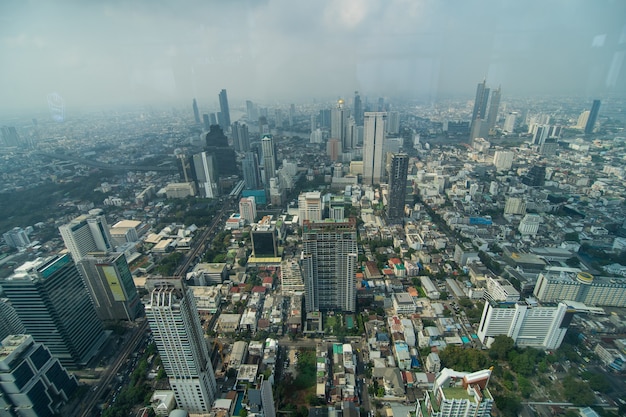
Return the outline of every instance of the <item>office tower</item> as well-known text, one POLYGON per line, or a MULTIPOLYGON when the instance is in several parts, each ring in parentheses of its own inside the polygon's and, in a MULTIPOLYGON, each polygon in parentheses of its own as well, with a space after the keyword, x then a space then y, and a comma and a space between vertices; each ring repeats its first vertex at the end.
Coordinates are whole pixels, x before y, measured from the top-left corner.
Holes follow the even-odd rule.
POLYGON ((246 109, 248 121, 254 121, 258 119, 258 113, 255 105, 252 101, 248 100, 246 102, 246 109))
POLYGON ((244 123, 234 122, 231 128, 234 149, 239 152, 247 152, 250 148, 248 126, 244 123))
POLYGON ((252 244, 253 257, 258 258, 274 258, 278 257, 278 237, 276 228, 271 221, 273 216, 264 216, 259 222, 253 225, 250 232, 252 244))
POLYGON ((239 211, 240 215, 246 222, 250 224, 256 221, 257 212, 256 207, 256 202, 254 196, 244 197, 240 199, 239 204, 239 211))
POLYGON ((541 216, 537 214, 526 214, 520 223, 518 228, 519 232, 523 235, 531 235, 533 236, 537 234, 541 221, 541 216))
POLYGON ((550 125, 533 125, 531 128, 531 132, 533 135, 532 144, 541 146, 548 137, 550 130, 550 125))
POLYGON ((493 163, 497 171, 505 171, 511 169, 514 157, 514 153, 510 151, 496 151, 494 155, 493 163))
POLYGON ((354 101, 353 108, 353 116, 355 120, 357 126, 363 126, 363 117, 364 119, 363 110, 363 104, 360 96, 358 92, 359 91, 355 91, 354 101))
POLYGON ((69 223, 59 227, 62 238, 74 261, 77 262, 89 252, 100 251, 109 251, 113 250, 112 239, 110 235, 109 228, 104 215, 100 214, 101 210, 93 210, 87 215, 82 215, 74 219, 69 223))
POLYGON ((332 138, 328 140, 326 147, 327 155, 332 162, 335 162, 339 160, 339 156, 341 152, 341 146, 339 140, 334 138, 332 138))
POLYGON ((10 301, 6 298, 0 298, 0 339, 3 339, 8 336, 14 334, 21 334, 25 333, 25 328, 18 315, 14 308, 11 305, 10 301))
POLYGON ((350 149, 346 141, 346 128, 348 115, 348 111, 344 107, 344 100, 340 99, 337 103, 336 107, 331 110, 331 138, 337 139, 341 144, 343 150, 350 149))
POLYGON ((593 132, 597 119, 601 103, 601 101, 599 100, 594 100, 589 115, 588 119, 585 125, 584 132, 585 134, 589 134, 593 133, 593 132))
POLYGON ((216 397, 216 383, 207 343, 200 320, 192 291, 184 285, 180 279, 155 279, 147 280, 146 287, 149 292, 149 299, 145 307, 148 320, 164 368, 175 396, 178 407, 190 413, 208 413, 216 397))
POLYGON ((432 391, 426 391, 423 399, 416 404, 416 417, 491 417, 491 410, 494 404, 494 399, 487 387, 491 374, 491 368, 471 373, 465 372, 458 372, 445 367, 436 377, 432 391))
POLYGON ((58 359, 53 358, 49 350, 45 345, 35 342, 32 336, 24 334, 16 334, 3 339, 0 348, 0 402, 2 406, 0 414, 6 416, 52 417, 60 415, 61 408, 75 392, 78 387, 78 383, 75 377, 67 372, 58 359))
POLYGON ((194 114, 194 117, 195 123, 199 125, 201 123, 199 110, 198 107, 196 99, 194 97, 192 105, 194 114))
POLYGON ((244 176, 245 189, 252 190, 262 189, 261 180, 259 172, 259 168, 258 159, 256 152, 246 152, 245 156, 242 162, 243 178, 244 176))
POLYGON ((535 187, 539 186, 543 186, 545 184, 546 168, 544 165, 533 165, 529 170, 527 174, 522 179, 522 183, 526 185, 535 187))
POLYGON ((347 119, 345 132, 346 138, 346 143, 348 147, 347 150, 354 149, 358 146, 359 136, 359 128, 356 124, 356 120, 352 116, 347 119))
POLYGON ((284 120, 283 113, 281 109, 275 109, 275 120, 274 118, 275 123, 275 127, 278 129, 282 129, 284 126, 284 120))
POLYGON ((3 234, 3 238, 5 242, 9 247, 16 248, 24 248, 30 245, 30 240, 25 230, 19 227, 15 227, 11 230, 3 234))
POLYGON ((296 113, 294 104, 291 104, 289 110, 289 127, 292 128, 293 128, 295 120, 295 113, 296 113))
POLYGON ((275 206, 281 206, 285 203, 286 193, 284 185, 281 181, 281 177, 285 178, 285 174, 281 174, 281 170, 279 170, 277 175, 270 179, 269 192, 270 199, 270 203, 275 206))
POLYGON ((498 120, 498 114, 501 97, 501 87, 496 88, 491 94, 491 100, 487 117, 487 126, 490 131, 494 129, 496 124, 498 120))
POLYGON ((404 216, 404 212, 406 192, 409 158, 407 154, 400 153, 392 156, 391 167, 389 181, 389 189, 387 213, 387 218, 390 223, 401 223, 404 216))
POLYGON ((273 136, 269 135, 264 135, 261 141, 262 151, 263 155, 264 177, 264 183, 266 187, 269 187, 270 179, 274 177, 276 173, 277 165, 273 136))
POLYGON ((209 128, 210 130, 210 126, 217 125, 218 125, 218 120, 217 113, 210 113, 209 116, 209 120, 210 124, 209 128))
POLYGON ((526 213, 526 205, 523 199, 519 197, 507 197, 504 210, 504 215, 521 215, 526 213))
POLYGON ((220 177, 227 177, 233 175, 238 175, 236 155, 235 151, 228 143, 228 139, 219 125, 212 125, 205 138, 206 142, 205 151, 213 156, 216 172, 216 180, 220 177))
POLYGON ((142 307, 125 255, 121 253, 107 253, 102 252, 89 254, 78 261, 77 266, 89 291, 99 318, 104 321, 115 320, 124 320, 133 321, 142 314, 142 307))
POLYGON ((320 192, 306 192, 300 194, 298 198, 298 205, 299 223, 301 227, 306 220, 314 222, 318 222, 322 220, 323 210, 323 204, 320 192))
POLYGON ((384 112, 386 111, 385 106, 385 101, 383 97, 379 97, 378 99, 377 106, 377 112, 384 112))
POLYGON ((19 136, 15 127, 11 126, 1 126, 0 130, 4 146, 9 147, 17 147, 21 145, 21 141, 19 136))
POLYGON ((399 134, 400 125, 400 121, 399 112, 395 111, 389 111, 388 114, 386 126, 386 133, 392 134, 395 135, 399 134))
POLYGON ((229 107, 227 95, 227 91, 223 88, 219 94, 220 113, 219 114, 218 122, 220 126, 223 130, 227 130, 230 127, 231 123, 229 107))
POLYGON ((193 163, 195 175, 197 182, 197 188, 201 197, 208 198, 214 198, 219 195, 218 184, 218 177, 216 173, 215 160, 214 156, 206 152, 202 152, 193 156, 193 163))
POLYGON ((203 114, 203 124, 204 130, 208 131, 210 128, 211 122, 210 124, 209 114, 205 114, 207 113, 203 114))
POLYGON ((320 110, 319 115, 319 127, 323 129, 325 128, 330 130, 331 126, 331 113, 332 113, 330 109, 323 109, 325 110, 320 110))
POLYGON ((101 322, 98 317, 82 278, 69 254, 44 259, 40 258, 24 264, 15 270, 14 274, 0 282, 2 289, 21 320, 27 333, 33 336, 34 340, 47 346, 53 355, 59 359, 63 365, 73 367, 86 365, 97 352, 106 338, 101 322))
POLYGON ((514 132, 516 120, 518 113, 514 112, 511 112, 506 116, 505 121, 503 127, 503 131, 507 133, 511 133, 514 132))
POLYGON ((303 227, 301 264, 306 293, 305 298, 306 312, 323 310, 354 312, 356 307, 356 295, 355 278, 358 262, 358 256, 356 236, 356 220, 353 218, 346 222, 332 222, 327 220, 323 222, 317 222, 305 221, 303 227))
POLYGON ((532 307, 523 302, 519 302, 512 305, 499 305, 493 301, 485 303, 477 334, 482 343, 489 347, 495 336, 504 335, 511 337, 517 346, 524 348, 531 347, 546 350, 553 350, 559 348, 563 340, 574 313, 565 303, 559 303, 558 306, 532 307))
POLYGON ((369 185, 378 184, 383 181, 384 169, 385 130, 385 126, 387 114, 383 112, 366 112, 364 119, 363 170, 363 176, 362 183, 369 185))

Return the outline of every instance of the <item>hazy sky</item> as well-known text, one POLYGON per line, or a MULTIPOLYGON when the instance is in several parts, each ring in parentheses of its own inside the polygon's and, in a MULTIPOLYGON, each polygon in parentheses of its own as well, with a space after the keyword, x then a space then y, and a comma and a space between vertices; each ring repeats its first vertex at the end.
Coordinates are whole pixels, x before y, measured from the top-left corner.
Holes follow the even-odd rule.
POLYGON ((202 112, 215 109, 219 89, 227 88, 232 107, 248 99, 263 102, 347 97, 357 90, 370 97, 385 96, 419 97, 433 100, 450 95, 473 95, 476 84, 486 76, 489 86, 502 85, 503 95, 534 95, 557 94, 590 96, 626 95, 626 0, 314 0, 218 1, 132 0, 0 0, 0 110, 47 109, 49 93, 59 93, 68 108, 120 105, 183 104, 196 97, 202 112))

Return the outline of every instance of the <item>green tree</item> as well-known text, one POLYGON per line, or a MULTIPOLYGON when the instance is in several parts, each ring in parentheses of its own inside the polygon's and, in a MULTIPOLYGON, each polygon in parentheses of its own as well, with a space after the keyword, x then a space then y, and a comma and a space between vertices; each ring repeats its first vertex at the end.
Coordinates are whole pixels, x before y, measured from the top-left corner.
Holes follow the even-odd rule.
POLYGON ((506 360, 509 354, 514 348, 514 340, 506 335, 498 335, 494 337, 494 340, 490 347, 489 352, 489 356, 495 359, 506 360))

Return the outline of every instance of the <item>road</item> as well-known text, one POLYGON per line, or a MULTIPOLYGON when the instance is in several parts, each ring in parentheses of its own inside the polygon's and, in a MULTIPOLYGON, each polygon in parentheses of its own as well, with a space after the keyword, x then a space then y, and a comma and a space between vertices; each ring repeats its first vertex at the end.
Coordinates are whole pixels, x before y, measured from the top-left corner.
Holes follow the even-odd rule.
POLYGON ((131 353, 136 350, 139 343, 145 335, 145 331, 149 325, 146 319, 137 326, 131 337, 123 347, 123 349, 116 358, 112 365, 107 368, 101 377, 96 390, 89 390, 81 403, 81 407, 76 410, 72 417, 86 417, 94 415, 94 409, 100 400, 103 394, 131 353))

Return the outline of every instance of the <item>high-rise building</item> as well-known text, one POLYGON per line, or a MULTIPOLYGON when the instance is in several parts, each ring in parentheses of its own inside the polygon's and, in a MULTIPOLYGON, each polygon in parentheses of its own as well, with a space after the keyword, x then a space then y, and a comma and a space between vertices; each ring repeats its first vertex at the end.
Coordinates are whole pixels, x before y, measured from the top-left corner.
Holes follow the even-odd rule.
POLYGON ((299 223, 302 227, 304 221, 306 220, 314 222, 318 222, 322 220, 323 210, 323 204, 320 192, 306 192, 300 194, 298 198, 298 205, 299 223))
POLYGON ((392 160, 389 181, 389 193, 388 200, 387 215, 389 222, 394 223, 402 222, 404 215, 409 159, 408 155, 403 153, 398 154, 394 154, 392 160))
POLYGON ((546 165, 533 165, 529 170, 527 174, 522 179, 522 183, 532 187, 543 186, 545 183, 546 169, 546 165))
POLYGON ((359 91, 355 91, 354 101, 353 108, 353 116, 355 120, 357 126, 363 126, 364 117, 363 104, 360 96, 358 92, 359 91))
POLYGON ((210 129, 205 138, 206 144, 205 151, 213 156, 216 169, 217 178, 221 177, 225 177, 238 174, 236 154, 233 148, 229 145, 227 136, 219 125, 211 125, 210 129))
POLYGON ((27 333, 31 335, 35 341, 45 344, 54 356, 58 358, 64 366, 75 367, 85 365, 97 352, 106 338, 105 334, 81 275, 69 255, 67 254, 44 259, 40 258, 24 264, 15 270, 14 274, 0 282, 2 289, 21 320, 27 333))
POLYGON ((356 236, 356 219, 351 219, 345 222, 315 222, 305 221, 303 227, 301 264, 306 293, 305 298, 306 311, 335 310, 350 312, 354 312, 356 307, 356 283, 355 278, 358 262, 358 256, 356 236))
POLYGON ((211 123, 210 122, 209 114, 205 114, 207 113, 203 114, 203 126, 206 132, 207 131, 211 128, 210 127, 211 123))
POLYGON ((246 222, 250 224, 255 222, 257 214, 255 198, 252 196, 248 197, 244 197, 240 199, 239 204, 239 209, 240 215, 246 222))
POLYGON ((594 100, 590 111, 589 116, 585 125, 584 132, 585 134, 589 134, 593 133, 599 112, 601 101, 599 100, 594 100))
POLYGON ((18 315, 14 308, 11 305, 10 301, 6 298, 0 298, 0 339, 3 339, 8 336, 14 334, 21 334, 25 333, 25 328, 18 315))
POLYGON ((219 115, 218 122, 221 127, 225 132, 231 125, 231 123, 229 107, 227 93, 226 89, 222 89, 219 95, 220 112, 219 115))
POLYGON ((106 252, 114 249, 108 225, 105 216, 101 214, 99 210, 93 210, 90 214, 77 217, 67 224, 59 227, 62 238, 74 261, 77 262, 88 253, 97 251, 106 252))
POLYGON ((2 340, 0 348, 0 403, 2 407, 2 415, 9 416, 50 417, 60 415, 61 408, 75 392, 78 387, 78 383, 75 377, 67 372, 57 359, 53 357, 46 346, 33 340, 33 336, 22 334, 17 334, 6 337, 2 340))
POLYGON ((248 127, 245 123, 234 122, 231 128, 233 142, 233 146, 237 152, 246 152, 250 150, 250 145, 248 127))
POLYGON ((340 99, 337 103, 336 107, 331 110, 331 138, 337 139, 341 144, 343 150, 350 149, 346 140, 346 130, 348 115, 348 110, 344 108, 344 100, 340 99))
POLYGON ((563 340, 574 313, 565 303, 559 303, 558 306, 533 307, 523 302, 518 302, 512 305, 500 306, 493 301, 485 303, 477 334, 482 343, 489 347, 495 336, 504 335, 511 337, 517 346, 553 350, 559 348, 563 340))
POLYGON ((486 80, 483 80, 483 82, 477 85, 476 95, 473 109, 472 118, 472 122, 477 119, 485 119, 487 115, 487 108, 489 97, 489 93, 490 89, 486 87, 486 80))
POLYGON ((339 160, 339 156, 341 152, 341 145, 338 139, 332 138, 327 141, 326 147, 327 155, 331 161, 335 162, 339 160))
POLYGON ((540 273, 533 292, 534 296, 542 303, 554 303, 563 300, 569 300, 593 306, 603 306, 626 307, 626 281, 618 278, 595 276, 574 268, 568 270, 563 268, 554 269, 548 268, 540 273))
POLYGON ((250 232, 251 236, 252 248, 253 256, 256 258, 274 258, 278 257, 278 237, 276 228, 271 221, 273 216, 264 216, 259 222, 253 225, 250 232))
POLYGON ((194 117, 195 123, 199 125, 201 123, 199 110, 198 107, 196 99, 194 97, 192 105, 194 114, 194 117))
POLYGON ((487 124, 490 131, 494 129, 496 124, 498 120, 498 116, 499 108, 501 97, 501 87, 496 88, 491 94, 491 100, 487 117, 487 124))
POLYGON ((8 232, 4 233, 3 236, 5 242, 9 247, 16 248, 24 248, 30 245, 30 240, 25 230, 19 227, 15 227, 8 232))
POLYGON ((101 253, 89 253, 76 264, 89 291, 98 316, 102 320, 124 320, 133 321, 142 314, 142 306, 125 255, 121 253, 101 253))
POLYGON ((258 113, 256 106, 252 101, 248 100, 246 102, 246 107, 247 117, 249 122, 257 120, 259 116, 258 113))
POLYGON ((261 141, 262 151, 263 155, 264 177, 264 183, 266 187, 269 187, 270 179, 276 175, 277 163, 275 152, 275 146, 274 141, 272 135, 264 135, 261 141))
POLYGON ((511 112, 506 116, 505 121, 503 127, 503 131, 507 133, 511 133, 514 132, 516 121, 518 114, 517 112, 511 112))
POLYGON ((493 163, 497 171, 506 171, 511 169, 514 157, 514 153, 510 151, 495 151, 494 156, 493 163))
POLYGON ((369 185, 378 184, 382 182, 384 174, 384 160, 385 138, 385 126, 387 114, 383 112, 366 112, 364 119, 363 169, 363 176, 362 183, 369 185))
POLYGON ((296 115, 295 105, 293 104, 291 104, 289 110, 289 127, 292 128, 293 128, 295 121, 295 113, 296 115))
POLYGON ((245 189, 252 190, 262 189, 261 183, 257 152, 246 152, 245 156, 242 162, 242 168, 245 186, 245 189))
POLYGON ((445 367, 436 377, 432 391, 426 391, 423 399, 416 404, 416 417, 489 417, 494 403, 494 399, 487 387, 491 374, 491 369, 483 370, 471 373, 465 372, 458 372, 445 367))
POLYGON ((399 134, 400 128, 400 117, 399 112, 395 111, 389 111, 388 114, 386 126, 386 133, 390 134, 395 135, 399 134))
POLYGON ((9 147, 17 147, 21 145, 21 141, 18 133, 15 127, 11 126, 2 126, 0 129, 1 136, 3 141, 3 145, 9 147))
POLYGON ((215 157, 207 152, 202 152, 193 156, 193 163, 195 176, 197 183, 197 188, 201 197, 208 198, 214 198, 219 195, 218 182, 218 177, 216 173, 215 157))
POLYGON ((192 291, 184 285, 180 279, 149 279, 146 284, 149 294, 149 299, 145 307, 148 320, 164 368, 175 396, 178 407, 190 413, 208 413, 216 397, 216 382, 208 347, 200 320, 192 291))

